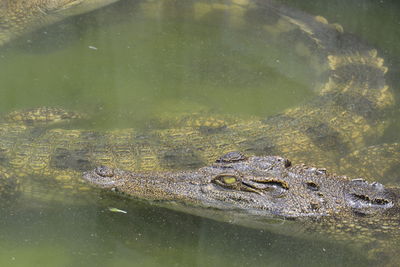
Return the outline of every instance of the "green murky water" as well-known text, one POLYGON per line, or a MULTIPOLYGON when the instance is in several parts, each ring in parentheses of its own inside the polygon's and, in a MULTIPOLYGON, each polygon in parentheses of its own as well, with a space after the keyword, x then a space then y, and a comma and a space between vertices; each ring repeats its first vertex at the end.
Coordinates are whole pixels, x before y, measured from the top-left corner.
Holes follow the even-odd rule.
MULTIPOLYGON (((310 90, 314 76, 301 66, 301 60, 284 47, 280 50, 266 49, 264 40, 253 31, 237 31, 221 18, 212 18, 201 25, 183 17, 178 19, 167 11, 149 19, 136 11, 136 1, 125 1, 90 14, 74 18, 21 38, 16 42, 0 51, 0 112, 6 112, 16 109, 40 106, 60 106, 93 114, 90 127, 107 129, 117 127, 145 127, 150 118, 161 116, 166 112, 196 112, 203 109, 245 117, 270 115, 310 98, 314 95, 310 90)), ((110 205, 126 210, 127 214, 109 212, 107 205, 80 205, 53 203, 12 203, 1 209, 0 226, 0 266, 335 266, 340 265, 363 266, 368 263, 364 258, 343 246, 317 240, 304 240, 213 221, 152 206, 145 203, 120 199, 110 199, 110 205)), ((400 5, 394 1, 286 1, 282 2, 341 23, 346 30, 354 33, 373 44, 382 52, 391 71, 388 78, 397 92, 396 81, 400 63, 400 5)), ((395 122, 385 136, 386 140, 395 141, 400 124, 395 122)))

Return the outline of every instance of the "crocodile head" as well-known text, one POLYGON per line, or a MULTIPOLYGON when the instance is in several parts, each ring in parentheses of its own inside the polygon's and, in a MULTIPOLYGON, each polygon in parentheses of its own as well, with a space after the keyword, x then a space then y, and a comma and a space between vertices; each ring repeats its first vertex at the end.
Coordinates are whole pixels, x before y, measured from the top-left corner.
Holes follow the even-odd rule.
POLYGON ((345 177, 330 175, 323 169, 308 167, 304 165, 292 166, 289 160, 278 156, 251 157, 247 158, 239 152, 231 152, 218 159, 213 165, 193 171, 157 173, 137 173, 108 168, 103 166, 84 174, 84 179, 103 188, 110 188, 136 198, 184 204, 186 206, 193 206, 240 214, 254 215, 258 217, 271 218, 299 218, 331 216, 343 213, 362 215, 372 215, 383 212, 397 205, 398 198, 389 190, 379 183, 368 183, 361 179, 350 180, 345 177))

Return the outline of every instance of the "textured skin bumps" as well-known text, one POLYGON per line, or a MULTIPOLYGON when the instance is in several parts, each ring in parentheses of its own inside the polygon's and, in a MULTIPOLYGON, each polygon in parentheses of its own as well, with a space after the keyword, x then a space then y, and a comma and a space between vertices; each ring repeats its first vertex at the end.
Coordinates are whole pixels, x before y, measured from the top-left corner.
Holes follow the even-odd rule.
POLYGON ((340 163, 341 169, 341 173, 347 173, 371 179, 375 177, 381 177, 381 181, 383 181, 387 184, 398 185, 399 183, 400 147, 400 143, 392 143, 390 144, 383 144, 371 146, 356 151, 341 159, 340 163))

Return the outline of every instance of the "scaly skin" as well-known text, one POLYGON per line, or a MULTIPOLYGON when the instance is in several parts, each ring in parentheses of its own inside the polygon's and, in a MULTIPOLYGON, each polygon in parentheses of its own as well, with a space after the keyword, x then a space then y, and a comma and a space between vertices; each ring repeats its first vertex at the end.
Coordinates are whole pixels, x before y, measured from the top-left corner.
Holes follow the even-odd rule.
POLYGON ((118 0, 0 0, 0 46, 25 33, 33 31, 39 28, 56 22, 71 16, 85 13, 117 1, 118 0))
POLYGON ((369 183, 362 179, 351 180, 346 177, 327 173, 326 169, 320 169, 303 165, 292 166, 289 160, 277 156, 255 157, 247 158, 238 152, 232 152, 223 156, 210 166, 191 171, 134 173, 102 166, 84 174, 84 179, 90 183, 135 198, 149 200, 158 205, 218 220, 259 228, 267 229, 290 235, 299 234, 306 236, 319 234, 343 241, 351 241, 355 247, 369 250, 369 256, 388 264, 398 262, 400 247, 400 188, 386 188, 380 183, 369 183), (293 225, 283 224, 290 221, 293 225))
POLYGON ((400 161, 400 143, 394 143, 390 144, 381 144, 372 146, 356 151, 341 159, 340 163, 341 173, 354 173, 354 175, 371 179, 378 177, 387 184, 394 185, 399 185, 399 172, 398 172, 400 161))
MULTIPOLYGON (((191 3, 187 8, 192 19, 200 23, 207 17, 221 14, 230 20, 231 25, 239 30, 251 29, 265 36, 266 44, 279 46, 283 42, 293 46, 293 51, 304 60, 315 75, 315 98, 308 103, 291 108, 276 116, 248 121, 233 119, 228 122, 208 123, 203 121, 199 124, 190 119, 174 129, 140 131, 133 129, 127 129, 99 132, 77 129, 64 129, 51 122, 73 119, 79 116, 58 109, 44 108, 12 113, 0 124, 0 174, 12 182, 19 191, 29 196, 46 199, 50 196, 52 185, 70 190, 70 194, 89 189, 80 179, 82 172, 101 165, 132 171, 159 171, 195 168, 210 164, 217 156, 230 151, 238 150, 257 155, 283 155, 296 161, 309 163, 337 170, 340 158, 365 146, 369 140, 380 136, 385 128, 387 121, 383 120, 386 110, 393 106, 395 100, 385 81, 386 68, 383 59, 377 55, 377 51, 348 34, 338 24, 330 24, 322 17, 313 17, 304 13, 266 1, 237 1, 215 4, 200 1, 191 3), (47 181, 40 188, 36 185, 41 181, 47 181), (257 16, 262 19, 254 21, 257 16)), ((170 1, 144 1, 138 5, 138 12, 151 16, 167 9, 171 11, 174 7, 170 1)), ((64 200, 61 193, 54 196, 64 200)))

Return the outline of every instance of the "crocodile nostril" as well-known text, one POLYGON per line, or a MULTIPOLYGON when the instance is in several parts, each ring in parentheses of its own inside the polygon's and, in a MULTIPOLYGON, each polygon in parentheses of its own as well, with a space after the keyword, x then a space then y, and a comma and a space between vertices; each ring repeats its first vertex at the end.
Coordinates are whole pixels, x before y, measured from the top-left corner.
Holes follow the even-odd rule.
POLYGON ((319 189, 319 185, 311 181, 307 182, 306 181, 306 185, 308 189, 314 191, 318 191, 319 189))
POLYGON ((290 160, 286 159, 285 158, 284 163, 285 168, 289 168, 292 164, 290 160))
POLYGON ((106 166, 100 166, 95 169, 96 174, 100 175, 98 176, 106 177, 110 177, 114 176, 114 172, 113 169, 110 168, 106 166))
POLYGON ((279 162, 283 162, 284 167, 287 168, 291 166, 292 165, 290 160, 285 158, 280 158, 280 157, 276 160, 279 162))

